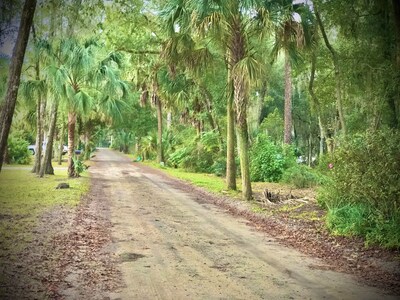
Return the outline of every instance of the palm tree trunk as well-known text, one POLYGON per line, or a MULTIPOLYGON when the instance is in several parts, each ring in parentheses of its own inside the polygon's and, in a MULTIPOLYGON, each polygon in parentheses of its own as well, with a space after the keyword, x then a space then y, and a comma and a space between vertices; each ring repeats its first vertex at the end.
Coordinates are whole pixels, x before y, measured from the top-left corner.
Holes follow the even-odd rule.
POLYGON ((237 190, 236 181, 236 172, 235 151, 235 132, 234 127, 235 115, 233 105, 234 100, 232 90, 233 90, 232 81, 229 69, 228 72, 228 83, 231 88, 228 88, 227 111, 227 153, 226 176, 226 184, 228 190, 237 190))
POLYGON ((284 122, 284 143, 287 144, 291 144, 292 134, 292 89, 291 72, 291 68, 290 57, 288 51, 289 50, 285 50, 285 95, 284 122))
POLYGON ((248 151, 249 147, 249 142, 247 120, 247 105, 246 88, 244 80, 241 75, 234 75, 234 99, 236 106, 236 125, 238 137, 239 153, 241 171, 242 187, 242 196, 244 200, 250 200, 252 197, 252 192, 250 174, 250 164, 248 151))
POLYGON ((74 144, 75 135, 76 117, 76 113, 74 112, 69 112, 68 115, 68 177, 76 177, 73 159, 75 145, 74 144))
POLYGON ((0 119, 0 172, 2 167, 4 155, 11 126, 16 104, 18 90, 20 82, 20 78, 22 66, 29 37, 31 27, 36 6, 36 0, 26 0, 24 5, 16 43, 14 48, 10 66, 7 86, 7 90, 4 103, 3 104, 0 119))
POLYGON ((43 161, 40 168, 39 177, 43 177, 45 173, 46 174, 54 175, 54 169, 51 162, 52 158, 53 146, 55 131, 57 119, 58 103, 59 102, 55 101, 52 106, 51 113, 51 117, 49 133, 47 141, 45 153, 43 161))

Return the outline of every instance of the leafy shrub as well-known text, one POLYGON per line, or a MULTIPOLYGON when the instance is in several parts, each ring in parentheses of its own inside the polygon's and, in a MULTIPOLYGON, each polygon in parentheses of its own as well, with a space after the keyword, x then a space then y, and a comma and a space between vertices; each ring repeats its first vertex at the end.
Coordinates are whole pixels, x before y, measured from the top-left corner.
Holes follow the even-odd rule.
POLYGON ((189 171, 198 172, 213 173, 216 168, 219 168, 215 164, 220 158, 220 152, 219 147, 218 134, 212 131, 204 133, 199 137, 183 142, 175 151, 169 154, 168 161, 168 165, 182 168, 189 171))
POLYGON ((315 168, 319 174, 329 175, 331 173, 331 169, 329 168, 329 164, 333 163, 333 155, 326 153, 326 154, 319 156, 318 159, 317 164, 315 168))
POLYGON ((177 167, 181 167, 184 163, 185 158, 190 155, 190 149, 186 148, 188 147, 183 147, 178 149, 170 155, 168 159, 168 163, 170 166, 177 167))
POLYGON ((224 156, 216 159, 211 167, 212 173, 218 176, 225 176, 226 174, 226 156, 224 156))
MULTIPOLYGON (((366 207, 371 212, 368 216, 369 221, 367 230, 358 232, 367 238, 367 243, 378 243, 389 247, 400 247, 400 243, 396 243, 400 238, 398 210, 400 206, 400 157, 399 153, 400 135, 398 131, 390 130, 382 130, 374 132, 368 132, 354 136, 350 139, 345 139, 340 142, 341 147, 337 150, 332 158, 333 169, 330 170, 330 179, 321 189, 318 194, 318 201, 327 207, 330 213, 337 215, 339 211, 347 212, 354 207, 366 207)), ((351 226, 345 222, 345 218, 331 219, 331 228, 342 226, 351 226)))
POLYGON ((378 210, 384 215, 388 216, 400 206, 400 157, 399 153, 400 135, 398 132, 386 130, 372 133, 368 132, 362 135, 357 135, 349 139, 341 141, 341 147, 335 153, 332 160, 333 168, 330 172, 332 183, 326 186, 325 191, 319 197, 320 201, 326 203, 328 207, 338 207, 338 199, 344 199, 346 203, 360 203, 368 205, 378 210))
POLYGON ((374 220, 374 226, 369 227, 371 228, 366 233, 366 241, 367 245, 374 244, 378 244, 384 247, 388 248, 399 249, 400 247, 400 236, 399 232, 400 224, 400 212, 396 212, 389 218, 385 218, 382 216, 376 216, 374 220))
POLYGON ((7 146, 8 156, 10 163, 23 164, 29 164, 31 160, 31 154, 28 149, 28 142, 23 139, 17 135, 10 135, 9 137, 7 146))
POLYGON ((82 160, 75 156, 73 158, 72 156, 74 167, 74 172, 76 176, 79 176, 87 167, 83 162, 82 160))
POLYGON ((267 117, 263 120, 260 126, 260 130, 266 132, 268 136, 273 142, 278 143, 283 140, 283 134, 284 128, 283 117, 279 111, 277 107, 273 112, 269 113, 267 117))
POLYGON ((267 137, 263 136, 259 136, 258 138, 252 146, 250 150, 250 173, 252 181, 261 181, 276 182, 280 180, 285 169, 293 165, 294 159, 293 153, 291 149, 286 149, 278 146, 272 143, 267 137))
POLYGON ((294 166, 289 168, 284 171, 282 177, 282 181, 286 183, 292 184, 296 187, 299 188, 303 188, 312 187, 318 184, 319 183, 319 179, 317 175, 313 172, 311 168, 305 165, 296 165, 294 166))

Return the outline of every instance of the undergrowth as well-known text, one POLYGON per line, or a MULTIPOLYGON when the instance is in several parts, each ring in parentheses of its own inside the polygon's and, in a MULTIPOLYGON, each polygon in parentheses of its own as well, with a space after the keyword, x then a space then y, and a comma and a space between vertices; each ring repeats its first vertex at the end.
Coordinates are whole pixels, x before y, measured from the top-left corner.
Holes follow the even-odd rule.
POLYGON ((377 244, 387 248, 400 249, 400 159, 399 152, 400 136, 398 131, 386 130, 381 130, 353 136, 349 139, 340 140, 341 146, 330 160, 333 167, 330 172, 329 179, 322 187, 318 195, 318 201, 328 209, 327 220, 327 226, 334 234, 349 235, 355 235, 364 237, 367 245, 377 244))

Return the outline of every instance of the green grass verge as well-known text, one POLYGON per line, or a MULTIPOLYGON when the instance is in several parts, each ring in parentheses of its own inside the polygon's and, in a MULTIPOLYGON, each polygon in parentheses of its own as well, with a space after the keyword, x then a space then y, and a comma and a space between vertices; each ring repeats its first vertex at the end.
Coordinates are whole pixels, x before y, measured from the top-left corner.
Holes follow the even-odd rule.
MULTIPOLYGON (((226 191, 226 186, 225 179, 212 174, 200 173, 188 172, 184 170, 180 169, 171 168, 162 166, 152 161, 144 161, 143 164, 159 169, 163 171, 169 175, 174 177, 191 183, 196 186, 203 188, 214 193, 221 194, 228 194, 233 197, 239 196, 241 192, 237 191, 226 191)), ((238 187, 240 187, 240 180, 238 180, 238 187)))
POLYGON ((59 205, 75 206, 80 202, 81 196, 87 192, 89 188, 89 178, 84 173, 84 176, 76 179, 68 179, 66 170, 55 170, 56 175, 43 178, 39 178, 26 169, 20 168, 13 168, 11 169, 3 169, 0 174, 0 240, 1 250, 9 250, 10 246, 14 250, 22 249, 31 239, 31 230, 37 225, 38 217, 44 212, 52 207, 59 205), (59 190, 54 189, 61 182, 68 182, 71 188, 59 190))

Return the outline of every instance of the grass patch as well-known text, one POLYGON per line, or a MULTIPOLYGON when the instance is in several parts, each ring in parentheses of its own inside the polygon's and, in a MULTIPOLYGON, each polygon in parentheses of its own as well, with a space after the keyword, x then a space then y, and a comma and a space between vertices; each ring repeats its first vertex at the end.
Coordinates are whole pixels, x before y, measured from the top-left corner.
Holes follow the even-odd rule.
POLYGON ((266 208, 261 206, 257 203, 255 203, 253 202, 251 207, 251 211, 254 213, 262 214, 266 213, 266 208))
MULTIPOLYGON (((212 174, 200 173, 188 172, 181 169, 170 168, 168 167, 162 166, 154 162, 150 161, 143 162, 143 164, 159 169, 170 175, 174 177, 191 183, 196 186, 201 187, 209 191, 219 194, 227 194, 234 197, 239 195, 239 191, 226 191, 226 186, 225 179, 212 174)), ((240 180, 238 180, 238 187, 240 187, 240 180)))
POLYGON ((290 212, 300 209, 304 204, 305 203, 300 203, 296 205, 284 205, 278 208, 278 211, 283 212, 290 212))
POLYGON ((375 245, 379 245, 385 248, 392 249, 400 249, 400 215, 399 211, 393 212, 392 216, 385 216, 376 209, 366 205, 354 203, 355 204, 347 204, 340 207, 333 207, 329 208, 326 220, 327 227, 334 235, 353 236, 360 236, 364 237, 366 246, 375 245))
POLYGON ((298 219, 313 221, 320 221, 321 219, 321 218, 316 211, 305 211, 298 214, 294 214, 291 218, 298 219))
POLYGON ((22 249, 31 239, 31 231, 37 224, 38 217, 45 211, 56 205, 76 206, 79 202, 82 195, 88 191, 89 185, 89 180, 87 176, 75 179, 68 179, 66 170, 55 170, 56 175, 43 178, 39 178, 28 170, 17 167, 10 169, 3 169, 0 174, 0 245, 2 245, 2 250, 9 250, 10 246, 14 250, 22 249), (55 188, 61 182, 66 182, 70 184, 71 189, 56 190, 55 188))

